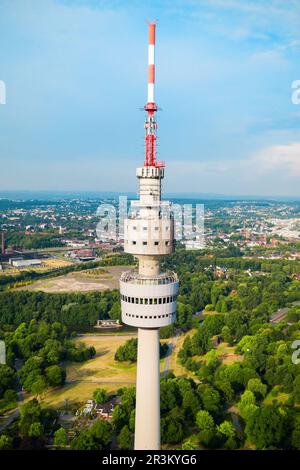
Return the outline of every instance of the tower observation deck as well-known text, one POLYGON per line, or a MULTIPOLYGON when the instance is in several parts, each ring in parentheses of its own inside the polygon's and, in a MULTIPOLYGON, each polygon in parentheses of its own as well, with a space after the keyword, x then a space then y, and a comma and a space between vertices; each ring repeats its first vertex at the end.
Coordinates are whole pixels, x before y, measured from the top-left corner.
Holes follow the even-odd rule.
POLYGON ((151 449, 156 450, 160 449, 160 389, 159 350, 159 328, 172 324, 176 318, 177 298, 179 281, 175 272, 160 272, 160 257, 173 253, 174 247, 174 222, 171 203, 167 201, 161 201, 161 183, 164 176, 165 164, 156 160, 156 134, 157 126, 154 113, 158 110, 154 100, 155 67, 154 61, 155 33, 156 23, 149 23, 148 65, 148 100, 144 108, 147 114, 145 126, 145 158, 144 165, 135 171, 139 182, 139 200, 131 202, 130 214, 124 223, 124 251, 133 254, 139 261, 138 270, 125 272, 121 275, 120 284, 122 323, 138 328, 138 347, 136 397, 135 440, 135 449, 151 449))

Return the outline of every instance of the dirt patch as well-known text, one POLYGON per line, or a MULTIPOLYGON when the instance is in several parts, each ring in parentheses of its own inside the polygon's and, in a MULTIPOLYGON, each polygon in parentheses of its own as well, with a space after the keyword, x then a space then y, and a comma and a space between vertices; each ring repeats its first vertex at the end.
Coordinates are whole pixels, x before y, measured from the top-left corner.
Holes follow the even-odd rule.
POLYGON ((95 274, 93 274, 93 270, 89 270, 80 272, 73 272, 66 275, 56 277, 47 279, 39 280, 27 286, 20 287, 20 289, 25 290, 42 291, 48 293, 82 292, 97 291, 101 291, 119 288, 119 279, 122 272, 130 269, 130 267, 122 266, 115 266, 111 267, 105 267, 103 272, 98 272, 94 270, 95 274))

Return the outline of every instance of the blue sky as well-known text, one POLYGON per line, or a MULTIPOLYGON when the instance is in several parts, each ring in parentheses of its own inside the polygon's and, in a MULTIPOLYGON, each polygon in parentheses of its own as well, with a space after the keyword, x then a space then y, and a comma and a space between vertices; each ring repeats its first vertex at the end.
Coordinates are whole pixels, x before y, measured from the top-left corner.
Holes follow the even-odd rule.
POLYGON ((0 79, 6 83, 6 104, 0 106, 0 190, 32 189, 105 190, 131 191, 136 189, 135 167, 143 162, 144 113, 139 110, 146 102, 147 60, 147 19, 157 19, 156 90, 157 103, 162 109, 158 116, 159 130, 159 158, 167 162, 165 190, 171 192, 211 192, 232 195, 242 194, 300 196, 300 106, 291 103, 292 82, 300 78, 300 0, 164 0, 122 1, 94 0, 0 0, 0 79))

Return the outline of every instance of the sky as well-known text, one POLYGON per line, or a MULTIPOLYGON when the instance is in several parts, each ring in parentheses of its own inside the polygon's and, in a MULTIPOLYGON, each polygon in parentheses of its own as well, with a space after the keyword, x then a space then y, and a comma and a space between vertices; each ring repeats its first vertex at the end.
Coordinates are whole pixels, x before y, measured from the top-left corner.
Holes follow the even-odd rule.
POLYGON ((144 161, 144 113, 141 109, 146 102, 147 84, 147 21, 157 20, 156 69, 156 100, 160 110, 158 114, 158 158, 166 161, 165 192, 215 193, 229 195, 300 196, 300 104, 292 103, 293 82, 300 79, 300 0, 123 0, 0 0, 0 80, 6 87, 6 104, 0 104, 0 190, 47 190, 136 191, 135 168, 144 161))

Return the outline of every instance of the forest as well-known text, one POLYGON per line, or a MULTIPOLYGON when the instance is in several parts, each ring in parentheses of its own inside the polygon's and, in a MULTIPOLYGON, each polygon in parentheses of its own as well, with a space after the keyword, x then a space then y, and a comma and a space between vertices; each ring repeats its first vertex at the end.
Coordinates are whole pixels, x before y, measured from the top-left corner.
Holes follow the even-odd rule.
MULTIPOLYGON (((180 280, 177 319, 175 325, 161 330, 161 338, 185 334, 185 338, 177 359, 187 372, 179 377, 171 373, 161 379, 161 430, 163 447, 187 449, 300 449, 300 365, 292 359, 294 342, 300 339, 300 282, 291 275, 297 271, 297 264, 288 260, 243 259, 238 253, 235 257, 215 257, 179 249, 170 259, 163 261, 165 269, 177 270, 180 280), (220 359, 217 348, 218 343, 229 345, 239 359, 227 364, 220 359), (273 314, 281 307, 288 308, 287 317, 277 323, 270 323, 273 314), (232 412, 237 418, 237 423, 231 420, 232 412)), ((25 390, 30 390, 35 398, 22 406, 19 419, 0 436, 0 448, 43 448, 49 440, 60 448, 85 449, 107 449, 113 446, 128 450, 133 446, 135 394, 134 388, 122 388, 117 393, 119 400, 110 423, 99 419, 84 429, 78 428, 71 437, 55 418, 56 411, 43 408, 37 399, 41 389, 64 383, 65 378, 63 364, 65 360, 80 361, 93 356, 93 348, 80 348, 71 341, 77 332, 90 328, 98 318, 120 318, 119 291, 69 294, 50 294, 10 290, 0 292, 0 313, 1 337, 8 341, 8 364, 1 367, 0 394, 1 402, 4 407, 15 400, 20 383, 25 390), (49 415, 55 424, 49 425, 49 415)), ((135 362, 137 342, 131 339, 118 350, 115 360, 135 362)))

